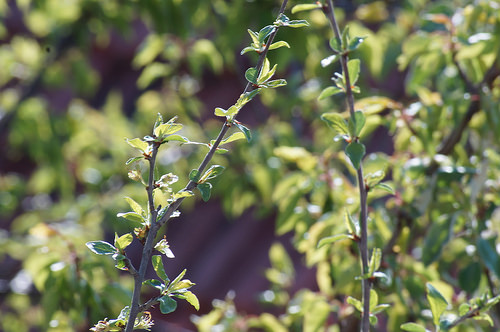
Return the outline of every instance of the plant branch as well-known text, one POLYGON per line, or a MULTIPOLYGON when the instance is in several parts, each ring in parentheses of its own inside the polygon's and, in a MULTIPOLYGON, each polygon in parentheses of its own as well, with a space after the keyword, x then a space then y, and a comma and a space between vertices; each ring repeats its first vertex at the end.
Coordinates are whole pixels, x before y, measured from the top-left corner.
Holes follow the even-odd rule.
MULTIPOLYGON (((150 227, 143 250, 139 272, 137 276, 134 276, 134 288, 132 301, 130 310, 130 314, 125 332, 131 332, 138 314, 151 307, 158 300, 157 296, 151 299, 143 305, 139 305, 140 297, 140 292, 148 264, 151 259, 154 241, 159 230, 171 217, 173 213, 177 210, 183 201, 184 197, 177 200, 169 205, 164 215, 158 220, 156 220, 157 214, 152 197, 154 168, 154 163, 159 146, 155 146, 153 150, 153 154, 150 160, 150 174, 148 184, 148 196, 150 213, 152 217, 150 227)), ((197 169, 200 175, 205 170, 223 139, 231 126, 231 122, 226 119, 215 141, 197 169)), ((258 62, 256 66, 257 72, 261 70, 270 46, 279 28, 278 26, 270 35, 266 46, 264 50, 259 56, 258 62)), ((197 187, 198 183, 194 181, 190 180, 183 190, 190 191, 197 187)), ((284 0, 279 11, 278 17, 283 13, 289 0, 284 0)), ((249 82, 242 93, 246 93, 252 86, 249 82)))
MULTIPOLYGON (((362 164, 358 166, 357 173, 357 179, 360 197, 360 216, 361 238, 358 244, 361 258, 362 268, 362 276, 369 272, 368 251, 367 211, 367 192, 364 180, 362 164)), ((362 296, 363 308, 361 326, 361 332, 368 332, 370 327, 369 317, 370 311, 369 305, 370 303, 370 279, 362 278, 362 296)), ((340 56, 340 61, 345 80, 347 101, 351 117, 354 117, 355 112, 354 103, 354 98, 347 64, 348 62, 348 52, 343 52, 340 56)), ((339 45, 341 45, 341 35, 334 13, 334 6, 332 0, 328 0, 328 5, 323 8, 326 15, 330 22, 331 26, 339 45)), ((358 136, 353 140, 358 141, 358 136)))

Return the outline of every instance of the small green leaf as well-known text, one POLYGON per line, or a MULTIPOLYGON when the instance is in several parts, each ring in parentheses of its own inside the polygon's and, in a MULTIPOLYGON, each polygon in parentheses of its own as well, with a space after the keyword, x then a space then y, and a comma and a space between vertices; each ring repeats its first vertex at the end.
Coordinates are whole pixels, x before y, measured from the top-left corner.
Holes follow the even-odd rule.
POLYGON ((190 172, 189 177, 189 179, 192 181, 197 183, 199 181, 201 174, 198 170, 194 169, 190 172))
POLYGON ((117 249, 121 251, 123 250, 132 243, 133 239, 133 235, 130 233, 125 234, 119 237, 118 237, 117 233, 115 233, 115 237, 114 244, 117 249))
POLYGON ((245 73, 245 77, 247 80, 248 81, 253 84, 257 84, 258 73, 256 69, 257 68, 252 67, 248 69, 247 69, 245 73))
POLYGON ((410 322, 412 323, 405 323, 400 326, 401 329, 405 331, 412 332, 427 332, 426 328, 420 325, 410 322))
POLYGON ((381 189, 384 190, 389 193, 393 195, 395 194, 395 192, 393 188, 388 184, 384 182, 376 184, 373 188, 381 189))
POLYGON ((341 115, 337 113, 325 113, 321 115, 321 119, 325 122, 339 135, 347 135, 348 133, 348 127, 346 122, 342 116, 343 115, 341 115))
POLYGON ((350 296, 347 299, 347 303, 348 303, 354 306, 358 311, 362 313, 363 311, 363 306, 362 302, 350 296))
POLYGON ((188 271, 185 269, 170 283, 169 288, 170 289, 174 289, 178 286, 177 285, 182 279, 186 273, 188 271))
POLYGON ((385 176, 385 172, 382 170, 375 171, 377 172, 367 174, 364 179, 366 185, 370 188, 371 188, 378 184, 385 176))
POLYGON ((479 238, 476 245, 480 257, 488 269, 494 273, 500 278, 500 258, 492 245, 486 240, 482 238, 479 238))
POLYGON ((165 271, 162 259, 162 256, 158 255, 154 255, 153 257, 152 255, 152 264, 155 271, 159 278, 168 283, 169 279, 165 271))
POLYGON ((319 248, 325 245, 333 243, 341 240, 348 239, 352 239, 352 236, 348 234, 338 234, 336 235, 335 235, 323 238, 318 242, 317 248, 319 248))
POLYGON ((305 27, 309 26, 309 23, 305 20, 291 20, 285 25, 292 28, 296 28, 305 27))
POLYGON ((284 79, 275 79, 277 80, 273 80, 269 81, 262 85, 260 86, 267 88, 275 88, 287 85, 287 81, 284 79))
POLYGON ((345 50, 347 47, 348 43, 350 39, 349 30, 349 26, 345 26, 344 30, 343 30, 341 38, 342 44, 342 50, 345 50))
POLYGON ((118 212, 117 217, 126 219, 130 221, 135 222, 141 223, 145 221, 145 219, 140 215, 134 212, 128 212, 124 213, 119 213, 118 212))
POLYGON ((279 41, 270 45, 269 50, 273 50, 278 48, 285 47, 290 48, 290 45, 285 41, 279 41))
MULTIPOLYGON (((220 165, 212 165, 204 174, 201 178, 199 183, 203 183, 208 180, 216 177, 222 173, 225 168, 226 167, 224 167, 220 165)), ((238 133, 236 134, 240 134, 242 133, 238 133)))
POLYGON ((366 37, 355 37, 349 42, 348 49, 349 51, 353 51, 357 49, 362 43, 366 37))
POLYGON ((359 137, 362 130, 365 124, 366 120, 364 115, 362 111, 355 111, 353 116, 350 117, 348 122, 349 134, 353 137, 359 137))
POLYGON ((112 245, 104 241, 91 241, 86 243, 86 245, 90 250, 96 254, 101 255, 111 255, 117 253, 117 248, 116 248, 112 245))
POLYGON ((139 205, 136 201, 129 197, 125 197, 125 199, 129 205, 135 213, 140 215, 144 215, 145 213, 143 209, 140 204, 139 205))
POLYGON ((210 199, 212 186, 211 183, 207 182, 203 183, 199 183, 197 187, 201 194, 203 201, 207 202, 210 199))
POLYGON ((147 153, 149 145, 147 142, 145 142, 138 138, 133 138, 135 139, 126 139, 126 142, 131 146, 140 150, 144 153, 147 153))
POLYGON ((134 157, 127 160, 126 165, 128 165, 134 162, 144 159, 144 157, 142 156, 137 156, 139 157, 134 157))
POLYGON ((386 310, 386 309, 391 307, 391 305, 387 304, 380 304, 376 306, 371 310, 372 315, 373 314, 378 314, 386 310))
POLYGON ((125 255, 118 253, 116 253, 112 255, 112 258, 116 261, 115 266, 117 268, 121 270, 127 271, 128 270, 127 263, 127 259, 125 255))
POLYGON ((177 306, 177 302, 169 296, 167 295, 160 297, 159 299, 160 305, 160 309, 161 313, 166 314, 170 313, 176 310, 177 306))
POLYGON ((169 135, 170 135, 182 129, 184 125, 175 123, 172 121, 175 121, 176 117, 173 118, 166 123, 160 125, 156 128, 154 130, 154 134, 158 137, 163 137, 169 135))
POLYGON ((311 10, 321 8, 321 4, 318 2, 314 4, 299 4, 294 6, 291 11, 292 14, 303 11, 311 10))
POLYGON ((258 38, 258 42, 260 43, 264 43, 268 36, 275 31, 276 27, 273 25, 269 25, 267 26, 266 26, 259 31, 258 38))
POLYGON ((359 77, 360 67, 360 60, 358 59, 350 59, 347 64, 349 76, 351 87, 353 87, 356 83, 359 77))
POLYGON ((347 209, 345 209, 345 215, 344 215, 346 226, 350 234, 354 236, 354 235, 358 237, 359 239, 361 232, 359 222, 353 218, 347 209))
POLYGON ((234 121, 233 124, 240 130, 242 131, 245 136, 248 142, 250 142, 252 137, 251 135, 251 131, 244 125, 237 121, 234 121))
POLYGON ((379 269, 381 261, 382 256, 382 252, 380 248, 374 248, 372 252, 372 255, 369 264, 369 275, 371 276, 379 269))
POLYGON ((322 91, 318 97, 318 100, 322 100, 325 99, 330 96, 340 93, 344 92, 344 90, 338 87, 334 86, 330 86, 322 90, 322 91))
POLYGON ((430 305, 431 311, 432 312, 434 325, 438 326, 441 316, 445 311, 448 304, 446 300, 440 292, 433 286, 429 283, 426 283, 427 291, 427 298, 430 305))
POLYGON ((247 31, 251 37, 253 43, 258 44, 259 44, 259 42, 258 33, 255 32, 249 29, 247 29, 247 31))
POLYGON ((237 132, 235 133, 234 133, 227 138, 221 141, 220 146, 231 142, 246 138, 244 133, 242 132, 237 132))
POLYGON ((332 37, 329 42, 329 44, 332 49, 335 53, 340 53, 342 48, 340 43, 341 43, 336 37, 332 37))
POLYGON ((162 141, 166 142, 173 141, 178 141, 184 143, 188 143, 189 141, 186 137, 179 135, 169 135, 162 141))
POLYGON ((200 307, 199 301, 195 294, 190 291, 186 291, 182 293, 182 294, 185 300, 189 303, 198 311, 200 307))
POLYGON ((275 64, 270 70, 269 67, 270 65, 268 59, 267 61, 267 57, 264 62, 264 65, 259 75, 257 80, 257 84, 263 84, 267 82, 275 73, 277 68, 277 64, 275 64))
POLYGON ((235 114, 239 111, 239 108, 234 105, 227 110, 224 109, 219 107, 215 109, 215 112, 214 112, 216 116, 227 117, 231 116, 235 114))
POLYGON ((143 281, 143 283, 141 284, 151 286, 161 291, 164 289, 165 285, 160 281, 156 279, 150 279, 143 281))
POLYGON ((258 51, 258 49, 254 47, 245 47, 240 53, 240 55, 244 55, 246 53, 253 51, 258 51))
POLYGON ((351 162, 355 168, 355 169, 359 169, 361 162, 362 159, 365 154, 365 147, 363 144, 356 142, 351 142, 346 146, 345 151, 351 162))

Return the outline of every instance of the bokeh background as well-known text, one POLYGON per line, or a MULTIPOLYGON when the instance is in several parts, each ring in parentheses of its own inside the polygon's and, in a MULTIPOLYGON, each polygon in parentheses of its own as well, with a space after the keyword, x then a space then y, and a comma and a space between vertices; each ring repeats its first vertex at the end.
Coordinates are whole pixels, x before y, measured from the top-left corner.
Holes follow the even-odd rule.
MULTIPOLYGON (((93 240, 113 241, 114 235, 130 231, 131 226, 115 215, 128 210, 125 195, 145 204, 147 198, 142 187, 128 178, 125 162, 136 153, 124 140, 149 134, 158 112, 166 119, 176 116, 185 127, 181 133, 194 141, 207 142, 215 138, 223 122, 213 114, 214 108, 232 105, 246 86, 244 71, 256 63, 257 55, 239 53, 251 41, 246 29, 258 30, 274 21, 280 1, 130 0, 0 0, 0 329, 7 331, 85 331, 103 317, 115 317, 129 300, 132 277, 115 269, 112 260, 92 254, 84 244, 93 240)), ((281 309, 270 305, 284 290, 293 295, 300 289, 324 291, 321 280, 325 252, 316 255, 299 239, 327 210, 334 200, 324 198, 327 186, 296 190, 282 181, 293 172, 314 173, 316 178, 329 185, 331 161, 342 146, 319 118, 324 111, 345 111, 342 96, 320 101, 316 97, 329 84, 336 65, 322 66, 322 60, 331 55, 327 40, 333 35, 321 10, 291 14, 289 9, 300 2, 291 1, 286 14, 293 19, 308 19, 310 28, 279 30, 276 40, 286 40, 292 48, 281 48, 269 54, 270 62, 279 64, 276 76, 288 80, 288 86, 263 92, 242 111, 237 119, 252 129, 253 140, 233 142, 227 154, 215 156, 214 163, 224 165, 227 171, 214 182, 214 191, 209 203, 193 197, 183 202, 181 217, 171 220, 164 231, 176 257, 165 262, 168 274, 175 275, 187 267, 187 277, 197 284, 193 289, 201 301, 200 313, 181 300, 177 311, 167 317, 153 311, 157 330, 182 331, 196 330, 189 317, 211 312, 213 299, 233 299, 238 311, 254 317, 264 311, 279 314, 281 309), (288 251, 294 271, 292 279, 273 278, 269 249, 273 246, 288 251), (276 147, 299 147, 294 152, 276 147)), ((424 14, 442 14, 448 17, 472 5, 472 1, 407 1, 336 1, 339 23, 351 22, 351 34, 368 37, 356 55, 362 60, 361 93, 355 97, 381 96, 377 101, 365 99, 365 105, 374 106, 374 116, 366 129, 368 153, 384 157, 387 162, 401 156, 400 168, 410 158, 433 154, 434 149, 466 111, 463 103, 465 84, 457 83, 458 73, 450 73, 438 40, 426 46, 431 55, 416 64, 410 62, 417 52, 401 60, 406 40, 417 30, 446 32, 442 22, 422 20, 424 14), (405 121, 411 123, 423 137, 402 129, 405 121)), ((178 190, 185 184, 190 170, 197 167, 207 150, 201 146, 171 144, 160 153, 160 171, 179 175, 178 190)), ((454 166, 480 167, 480 149, 491 148, 493 170, 498 163, 498 138, 486 119, 477 119, 468 149, 450 162, 454 166)), ((480 27, 472 24, 464 34, 489 33, 491 45, 464 56, 465 60, 485 55, 490 64, 497 61, 499 5, 496 1, 477 1, 487 19, 480 27)), ((460 185, 470 186, 470 173, 454 169, 459 186, 441 185, 461 193, 460 185)), ((484 220, 490 219, 499 198, 486 199, 484 220)), ((429 216, 417 224, 417 233, 423 236, 433 217, 429 216)), ((134 263, 140 259, 140 244, 134 243, 128 251, 134 263)), ((387 221, 387 233, 396 229, 395 216, 376 214, 387 221)), ((485 175, 491 180, 492 192, 498 192, 498 173, 485 175)), ((415 189, 411 194, 398 199, 409 202, 425 190, 415 189)), ((355 247, 341 246, 344 255, 355 256, 355 247)), ((441 246, 429 254, 438 257, 447 241, 439 239, 441 246)), ((476 83, 488 69, 479 66, 476 83)), ((380 194, 379 206, 391 203, 380 194)), ((461 210, 450 202, 450 214, 461 210)), ((343 169, 344 180, 354 179, 343 169)), ((479 262, 472 258, 462 264, 479 262)))

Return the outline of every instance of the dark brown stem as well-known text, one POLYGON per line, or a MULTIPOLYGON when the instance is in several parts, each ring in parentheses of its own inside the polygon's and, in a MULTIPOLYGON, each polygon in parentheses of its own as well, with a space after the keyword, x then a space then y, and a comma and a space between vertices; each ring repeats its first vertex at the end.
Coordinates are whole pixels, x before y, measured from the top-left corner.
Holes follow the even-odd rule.
MULTIPOLYGON (((143 250, 139 272, 137 276, 134 276, 134 288, 130 310, 130 314, 125 332, 131 332, 138 314, 146 310, 156 303, 159 297, 151 299, 143 305, 139 305, 141 288, 147 268, 151 259, 155 239, 159 230, 170 218, 183 202, 184 198, 180 198, 171 204, 161 219, 156 220, 157 214, 152 198, 154 166, 158 146, 155 146, 150 161, 150 175, 148 183, 148 195, 150 212, 152 217, 149 230, 143 250)), ((231 122, 226 119, 215 141, 197 169, 200 175, 206 169, 222 140, 231 126, 231 122)), ((277 26, 275 31, 269 36, 266 47, 260 55, 256 68, 258 73, 261 69, 270 46, 279 28, 277 26)), ((189 191, 193 190, 199 183, 190 180, 183 190, 189 191)), ((288 0, 284 0, 279 12, 278 17, 283 13, 286 7, 288 0)), ((249 82, 242 93, 248 92, 251 87, 249 82)))
MULTIPOLYGON (((368 245, 367 216, 367 191, 365 186, 362 166, 360 164, 357 173, 357 179, 360 197, 360 216, 361 238, 358 244, 361 258, 362 270, 362 274, 364 277, 369 270, 368 245)), ((370 328, 369 315, 370 290, 371 286, 369 279, 362 279, 362 295, 363 309, 361 323, 361 332, 368 332, 370 328)), ((354 101, 354 97, 352 89, 347 65, 348 61, 348 56, 347 52, 343 52, 340 56, 340 61, 345 81, 347 102, 351 116, 354 117, 355 112, 354 101)), ((341 45, 341 35, 334 13, 334 6, 332 0, 328 0, 328 5, 324 7, 324 11, 330 22, 331 26, 339 45, 341 45)), ((353 140, 358 141, 357 136, 353 140)))

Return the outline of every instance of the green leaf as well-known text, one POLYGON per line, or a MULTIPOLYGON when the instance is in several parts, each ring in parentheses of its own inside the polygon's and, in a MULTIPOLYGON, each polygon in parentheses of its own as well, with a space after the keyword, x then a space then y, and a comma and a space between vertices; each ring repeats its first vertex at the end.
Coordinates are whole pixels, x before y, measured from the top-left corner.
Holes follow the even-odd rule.
POLYGON ((379 248, 374 248, 372 252, 372 255, 369 264, 369 275, 372 276, 379 268, 381 263, 382 253, 381 249, 379 248))
POLYGON ((459 272, 458 278, 459 286, 465 291, 470 294, 474 293, 479 286, 480 281, 482 273, 481 272, 481 267, 480 263, 476 262, 472 262, 459 272))
POLYGON ((353 87, 356 83, 359 77, 360 67, 360 60, 358 59, 350 59, 347 64, 349 76, 351 87, 353 87))
POLYGON ((322 91, 318 97, 318 100, 322 100, 328 97, 339 93, 343 93, 344 91, 343 89, 336 86, 331 86, 322 90, 322 91))
POLYGON ((170 289, 176 288, 178 283, 180 282, 186 273, 188 271, 185 269, 170 283, 169 288, 170 289))
POLYGON ((344 217, 347 229, 352 236, 356 235, 359 239, 361 232, 359 222, 353 218, 347 209, 345 209, 345 213, 344 217))
POLYGON ((249 29, 247 29, 247 31, 251 37, 253 43, 258 44, 259 44, 259 42, 258 33, 255 32, 249 29))
POLYGON ((250 142, 252 137, 251 135, 251 131, 244 125, 237 121, 233 121, 233 123, 245 136, 245 137, 249 143, 250 142))
POLYGON ((414 332, 425 332, 427 331, 426 328, 420 325, 410 322, 412 323, 405 323, 400 326, 401 329, 405 331, 414 332))
POLYGON ((133 138, 135 139, 126 139, 126 142, 131 146, 140 150, 144 153, 147 153, 149 145, 147 142, 145 142, 138 138, 133 138))
POLYGON ((234 133, 225 139, 221 141, 220 146, 221 146, 228 143, 242 139, 245 139, 246 137, 244 133, 242 132, 238 132, 234 133))
POLYGON ((365 154, 365 147, 363 144, 356 142, 351 142, 346 146, 345 151, 351 162, 355 168, 355 169, 359 169, 361 162, 362 159, 365 154))
POLYGON ((297 28, 309 26, 309 23, 305 20, 291 20, 285 25, 292 28, 297 28))
POLYGON ((127 160, 126 165, 128 165, 134 162, 144 159, 144 157, 142 156, 137 156, 139 157, 134 157, 127 160))
POLYGON ((385 183, 377 183, 373 188, 381 189, 384 190, 389 193, 393 195, 395 194, 395 192, 393 188, 389 184, 385 183))
POLYGON ((245 47, 240 53, 240 55, 244 55, 246 53, 253 51, 258 51, 258 49, 254 47, 245 47))
POLYGON ((422 260, 425 265, 428 265, 437 260, 440 256, 444 247, 449 241, 451 237, 452 231, 452 222, 453 216, 443 216, 445 217, 434 219, 428 231, 428 235, 425 237, 422 255, 422 260))
POLYGON ((275 88, 287 85, 287 81, 284 79, 275 79, 277 80, 273 80, 269 81, 262 85, 260 86, 267 88, 275 88))
POLYGON ((480 237, 477 242, 477 249, 480 257, 488 269, 494 273, 500 278, 500 258, 493 246, 486 240, 480 237))
POLYGON ((128 270, 127 263, 127 259, 125 255, 118 253, 116 253, 112 255, 112 258, 116 261, 115 266, 117 268, 121 270, 127 271, 128 270))
POLYGON ((344 30, 343 30, 341 38, 342 46, 342 50, 345 50, 347 47, 348 43, 350 39, 349 30, 349 26, 345 26, 344 30))
POLYGON ((117 248, 116 248, 112 245, 104 241, 91 241, 86 243, 86 245, 90 250, 96 254, 101 255, 111 255, 117 253, 117 248))
POLYGON ((352 239, 352 236, 348 234, 339 234, 331 236, 322 238, 318 243, 317 248, 319 248, 325 245, 333 243, 341 240, 348 239, 352 239))
POLYGON ((257 84, 258 73, 256 69, 257 68, 252 67, 248 69, 247 69, 245 73, 245 77, 247 80, 249 82, 253 84, 257 84))
POLYGON ((270 70, 269 67, 270 65, 268 59, 267 61, 267 57, 264 62, 264 65, 259 75, 257 80, 257 84, 263 84, 265 83, 274 75, 277 68, 277 64, 275 64, 270 70))
POLYGON ((135 222, 141 223, 145 221, 145 219, 140 215, 134 212, 128 212, 124 213, 119 213, 118 212, 117 217, 126 219, 130 221, 135 222))
POLYGON ((440 292, 433 286, 429 283, 426 283, 427 291, 427 298, 430 305, 431 311, 432 312, 434 325, 438 326, 441 315, 444 313, 448 304, 446 300, 440 292))
POLYGON ((359 137, 362 130, 365 124, 366 120, 364 115, 362 111, 355 111, 353 116, 350 117, 348 123, 349 132, 352 138, 353 137, 359 137))
POLYGON ((339 41, 336 37, 332 37, 329 42, 329 44, 332 49, 335 53, 340 53, 342 48, 341 45, 341 41, 339 41))
POLYGON ((216 116, 229 117, 235 115, 233 114, 237 114, 240 108, 234 105, 227 110, 224 109, 219 107, 215 109, 215 112, 214 112, 216 116))
POLYGON ((135 213, 140 215, 144 215, 145 213, 143 209, 140 204, 139 205, 136 201, 129 197, 125 197, 125 199, 129 205, 135 213))
POLYGON ((337 113, 325 113, 321 115, 321 119, 325 122, 339 135, 348 135, 348 127, 346 122, 342 116, 343 115, 341 115, 337 113))
POLYGON ((385 172, 382 170, 375 171, 377 172, 367 174, 364 179, 366 185, 370 188, 371 188, 378 184, 385 176, 385 172))
POLYGON ((354 306, 358 311, 362 313, 363 311, 363 306, 362 302, 350 296, 347 299, 347 303, 348 303, 354 306))
POLYGON ((349 51, 353 51, 357 49, 362 43, 366 37, 355 37, 349 42, 348 49, 349 51))
POLYGON ((170 313, 176 310, 177 306, 177 302, 169 296, 167 295, 160 297, 159 299, 160 305, 160 309, 161 313, 166 314, 170 313))
POLYGON ((152 255, 152 264, 155 271, 159 278, 168 283, 169 279, 165 271, 162 259, 162 256, 158 255, 154 255, 153 257, 152 255))
POLYGON ((203 183, 199 183, 197 187, 201 194, 203 201, 207 202, 210 199, 212 186, 211 183, 207 182, 203 183))
POLYGON ((199 181, 201 174, 198 170, 194 169, 190 172, 189 177, 189 179, 192 181, 197 183, 199 181))
POLYGON ((132 243, 133 239, 133 235, 130 233, 125 234, 119 237, 118 237, 117 233, 115 233, 115 237, 114 244, 117 249, 121 251, 123 250, 132 243))
POLYGON ((270 25, 266 26, 259 31, 258 38, 258 42, 262 44, 263 43, 264 43, 268 36, 275 31, 276 27, 273 25, 270 25))
POLYGON ((172 121, 175 121, 176 117, 173 118, 166 123, 160 125, 156 128, 154 130, 154 134, 158 137, 163 137, 169 135, 170 135, 182 129, 184 125, 175 123, 172 121))
POLYGON ((166 142, 173 141, 178 141, 184 143, 188 143, 189 141, 186 137, 179 135, 169 135, 162 141, 166 142))
POLYGON ((163 290, 165 286, 162 282, 156 279, 149 279, 144 281, 143 280, 143 285, 146 285, 151 286, 161 291, 163 291, 163 290))
POLYGON ((285 41, 279 41, 270 45, 269 50, 273 50, 278 48, 285 47, 290 48, 290 45, 285 41))
POLYGON ((375 315, 380 313, 391 307, 391 305, 387 304, 380 304, 376 306, 371 310, 371 313, 375 315))
MULTIPOLYGON (((226 168, 220 165, 212 165, 204 174, 201 178, 200 181, 202 183, 208 180, 216 177, 222 173, 224 170, 226 168)), ((238 133, 236 134, 240 134, 242 133, 238 133)))
POLYGON ((298 12, 316 9, 321 8, 321 4, 318 2, 314 3, 316 4, 300 4, 296 5, 291 9, 291 13, 293 14, 298 12))
POLYGON ((198 311, 200 307, 199 301, 195 294, 190 291, 186 291, 183 293, 182 294, 185 300, 189 303, 198 311))

